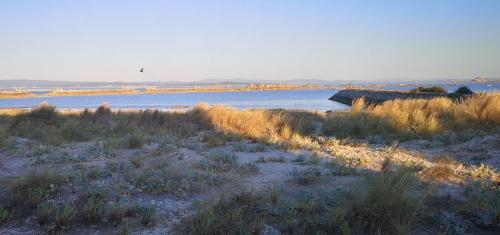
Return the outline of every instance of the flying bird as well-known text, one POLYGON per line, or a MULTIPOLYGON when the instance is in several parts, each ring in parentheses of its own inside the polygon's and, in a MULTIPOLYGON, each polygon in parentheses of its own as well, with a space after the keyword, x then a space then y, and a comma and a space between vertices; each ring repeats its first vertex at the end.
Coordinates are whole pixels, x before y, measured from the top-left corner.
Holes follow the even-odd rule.
POLYGON ((144 72, 144 68, 140 68, 139 72, 143 73, 144 72))

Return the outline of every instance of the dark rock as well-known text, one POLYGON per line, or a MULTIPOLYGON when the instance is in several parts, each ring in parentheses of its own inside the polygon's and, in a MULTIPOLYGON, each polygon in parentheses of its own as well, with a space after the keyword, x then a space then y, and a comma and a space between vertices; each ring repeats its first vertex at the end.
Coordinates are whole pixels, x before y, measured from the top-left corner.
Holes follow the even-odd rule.
POLYGON ((412 93, 400 91, 386 91, 368 90, 349 89, 341 90, 328 99, 334 101, 348 105, 352 105, 352 101, 360 98, 364 97, 366 102, 370 104, 379 104, 384 102, 388 100, 399 99, 428 99, 438 97, 446 97, 448 94, 438 93, 412 93))

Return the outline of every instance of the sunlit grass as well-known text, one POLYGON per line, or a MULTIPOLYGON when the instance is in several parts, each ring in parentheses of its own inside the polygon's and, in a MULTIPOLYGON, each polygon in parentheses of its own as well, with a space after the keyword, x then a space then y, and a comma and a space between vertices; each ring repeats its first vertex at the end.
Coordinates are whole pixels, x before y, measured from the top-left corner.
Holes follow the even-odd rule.
POLYGON ((363 99, 359 99, 354 102, 350 113, 330 114, 325 123, 324 133, 345 136, 360 136, 372 134, 396 134, 409 137, 417 135, 427 135, 470 128, 478 128, 497 127, 500 123, 500 93, 481 93, 455 101, 448 98, 440 97, 427 100, 423 99, 391 100, 379 105, 368 105, 363 99))

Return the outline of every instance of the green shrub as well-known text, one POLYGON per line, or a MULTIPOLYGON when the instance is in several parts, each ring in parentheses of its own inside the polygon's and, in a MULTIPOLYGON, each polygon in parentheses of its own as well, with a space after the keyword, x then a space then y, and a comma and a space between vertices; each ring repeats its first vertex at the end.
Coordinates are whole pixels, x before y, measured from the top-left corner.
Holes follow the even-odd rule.
POLYGON ((43 171, 34 171, 30 173, 19 182, 11 189, 10 194, 10 200, 13 205, 23 204, 27 203, 30 208, 37 208, 43 201, 49 197, 51 192, 55 190, 60 183, 61 183, 63 178, 59 175, 47 170, 43 171))
POLYGON ((5 149, 3 150, 11 149, 15 148, 16 145, 16 141, 12 138, 10 138, 6 132, 0 131, 0 149, 5 149))
POLYGON ((29 133, 29 129, 25 129, 26 126, 31 127, 43 128, 44 127, 56 127, 60 125, 60 118, 54 106, 51 106, 44 102, 42 103, 31 111, 27 113, 20 114, 15 116, 14 120, 10 127, 10 130, 16 132, 16 134, 28 134, 24 132, 28 131, 29 133), (20 132, 16 129, 24 130, 22 133, 17 133, 20 132))
POLYGON ((442 93, 446 94, 448 92, 442 87, 438 86, 435 86, 431 87, 418 87, 411 90, 410 92, 415 93, 425 92, 436 93, 442 93))
POLYGON ((0 206, 0 226, 1 226, 11 220, 13 216, 12 212, 5 208, 3 207, 5 206, 0 206))
POLYGON ((144 144, 144 140, 143 140, 142 136, 140 136, 136 134, 129 136, 127 143, 128 148, 133 149, 142 148, 143 144, 144 144))
POLYGON ((100 105, 96 110, 95 115, 98 117, 107 116, 111 114, 112 113, 110 107, 108 103, 104 103, 100 105))
POLYGON ((88 137, 86 136, 82 126, 80 126, 76 123, 70 122, 72 123, 67 123, 63 125, 60 131, 60 134, 64 140, 72 142, 73 141, 83 141, 88 140, 88 137))
POLYGON ((458 94, 469 95, 474 94, 474 92, 472 90, 465 86, 461 86, 463 87, 459 87, 454 93, 458 94))

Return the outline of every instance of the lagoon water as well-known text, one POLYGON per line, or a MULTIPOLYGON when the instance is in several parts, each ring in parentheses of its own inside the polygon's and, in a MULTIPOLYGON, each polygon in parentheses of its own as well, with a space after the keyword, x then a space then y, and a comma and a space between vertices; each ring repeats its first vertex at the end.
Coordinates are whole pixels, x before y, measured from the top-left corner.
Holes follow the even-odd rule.
POLYGON ((262 108, 304 109, 315 110, 325 110, 344 109, 349 107, 329 100, 327 99, 337 91, 331 90, 286 90, 282 91, 258 91, 236 92, 213 92, 191 93, 173 93, 151 94, 121 95, 78 96, 43 97, 15 99, 0 99, 0 108, 31 108, 44 101, 59 108, 95 108, 106 101, 112 108, 129 109, 173 109, 181 107, 191 107, 201 102, 207 103, 211 105, 222 104, 241 109, 262 108))
MULTIPOLYGON (((337 92, 337 90, 283 90, 281 91, 256 91, 234 92, 218 92, 184 93, 146 94, 126 95, 114 95, 80 96, 42 97, 32 98, 10 99, 0 99, 0 108, 31 108, 45 101, 59 108, 69 108, 73 109, 92 108, 96 108, 106 101, 112 108, 129 109, 158 109, 165 110, 191 107, 202 101, 211 105, 222 104, 241 109, 262 108, 268 109, 272 108, 295 109, 322 110, 321 111, 329 110, 348 109, 348 106, 328 100, 328 98, 337 92)), ((500 83, 495 83, 491 84, 465 84, 475 91, 496 91, 500 90, 500 83)), ((387 86, 386 89, 410 89, 414 87, 393 87, 387 86)), ((452 91, 459 87, 458 86, 442 86, 448 90, 452 91)))

